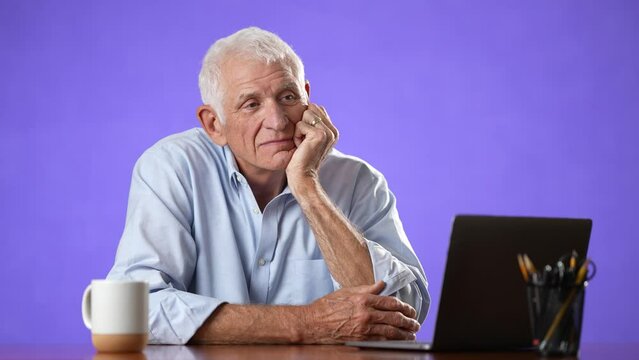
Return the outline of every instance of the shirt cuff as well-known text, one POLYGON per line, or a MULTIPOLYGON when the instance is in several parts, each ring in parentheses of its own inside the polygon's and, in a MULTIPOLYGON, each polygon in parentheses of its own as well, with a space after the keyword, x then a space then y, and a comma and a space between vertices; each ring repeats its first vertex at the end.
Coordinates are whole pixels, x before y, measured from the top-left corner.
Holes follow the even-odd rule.
POLYGON ((186 344, 219 305, 225 302, 218 299, 213 298, 178 290, 172 288, 168 288, 150 294, 149 299, 149 344, 186 344))
POLYGON ((380 245, 367 239, 366 241, 373 266, 375 281, 383 280, 386 285, 380 295, 389 296, 394 294, 411 283, 417 280, 412 271, 403 263, 396 258, 387 250, 380 245))

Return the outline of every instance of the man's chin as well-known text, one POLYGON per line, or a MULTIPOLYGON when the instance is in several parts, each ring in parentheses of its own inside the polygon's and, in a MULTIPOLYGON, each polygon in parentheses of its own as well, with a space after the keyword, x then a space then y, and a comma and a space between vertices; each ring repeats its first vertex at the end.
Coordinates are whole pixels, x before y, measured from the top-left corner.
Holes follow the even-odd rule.
POLYGON ((282 151, 278 152, 272 156, 269 167, 272 171, 276 171, 285 170, 290 162, 294 152, 294 149, 289 151, 282 151))

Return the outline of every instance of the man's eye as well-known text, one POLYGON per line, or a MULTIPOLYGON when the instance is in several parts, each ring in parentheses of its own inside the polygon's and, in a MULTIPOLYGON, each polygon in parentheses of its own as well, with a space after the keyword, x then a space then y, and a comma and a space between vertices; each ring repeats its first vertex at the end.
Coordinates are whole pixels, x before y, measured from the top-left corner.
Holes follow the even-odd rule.
POLYGON ((282 97, 282 100, 286 102, 291 102, 297 100, 297 96, 292 94, 289 94, 282 97))
POLYGON ((245 104, 244 108, 251 109, 255 108, 259 106, 259 103, 255 102, 256 101, 252 101, 245 104))

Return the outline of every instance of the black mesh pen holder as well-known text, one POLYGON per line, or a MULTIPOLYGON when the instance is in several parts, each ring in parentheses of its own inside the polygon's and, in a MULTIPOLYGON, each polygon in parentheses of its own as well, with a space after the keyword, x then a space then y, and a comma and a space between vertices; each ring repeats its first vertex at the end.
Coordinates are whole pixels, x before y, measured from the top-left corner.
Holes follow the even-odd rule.
POLYGON ((545 356, 559 355, 560 356, 569 355, 573 356, 577 354, 579 347, 581 334, 585 293, 587 282, 582 283, 584 284, 567 286, 527 285, 527 291, 528 301, 533 338, 533 345, 537 346, 539 352, 545 356))

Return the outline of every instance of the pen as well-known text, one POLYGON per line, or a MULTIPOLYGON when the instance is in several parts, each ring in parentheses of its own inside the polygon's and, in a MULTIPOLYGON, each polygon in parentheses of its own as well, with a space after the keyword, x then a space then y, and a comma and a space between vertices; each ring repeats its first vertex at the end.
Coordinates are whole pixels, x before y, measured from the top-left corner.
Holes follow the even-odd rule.
POLYGON ((557 272, 556 285, 562 286, 564 283, 565 268, 564 263, 560 260, 559 260, 556 265, 557 272))
POLYGON ((552 266, 548 265, 547 264, 544 268, 542 278, 542 285, 548 286, 546 285, 552 285, 553 270, 552 266))

